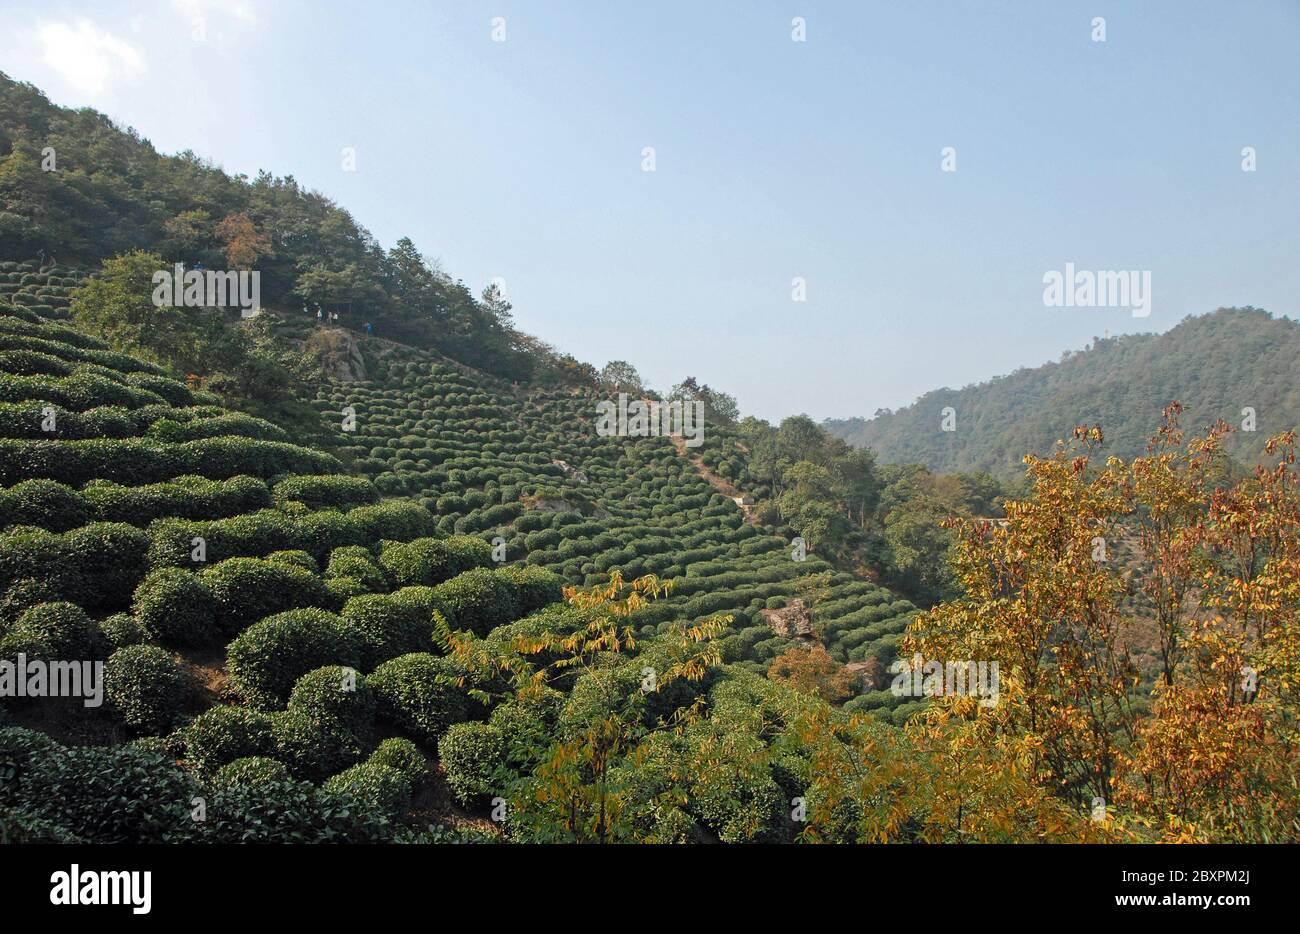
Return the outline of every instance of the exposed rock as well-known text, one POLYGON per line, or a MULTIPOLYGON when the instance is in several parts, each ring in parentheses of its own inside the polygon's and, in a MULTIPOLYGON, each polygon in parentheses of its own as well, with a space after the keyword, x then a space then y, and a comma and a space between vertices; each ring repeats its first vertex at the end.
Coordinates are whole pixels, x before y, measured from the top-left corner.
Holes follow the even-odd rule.
POLYGON ((348 331, 340 328, 318 328, 312 332, 307 341, 307 348, 318 355, 321 367, 328 378, 343 382, 359 382, 368 379, 364 361, 359 344, 354 335, 348 331))
POLYGON ((811 641, 815 639, 810 616, 803 601, 796 598, 785 607, 780 609, 762 609, 760 613, 775 633, 787 638, 794 638, 811 641))

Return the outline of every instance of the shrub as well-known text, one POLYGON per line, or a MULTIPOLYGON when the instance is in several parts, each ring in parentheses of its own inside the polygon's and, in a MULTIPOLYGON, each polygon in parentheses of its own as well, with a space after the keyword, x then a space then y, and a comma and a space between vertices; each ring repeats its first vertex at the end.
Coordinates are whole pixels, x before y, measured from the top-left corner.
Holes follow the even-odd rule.
POLYGON ((470 805, 501 791, 504 777, 506 745, 502 732, 491 724, 474 721, 452 725, 438 744, 439 758, 442 764, 449 789, 462 804, 470 805))
POLYGON ((38 526, 53 532, 63 532, 86 524, 90 518, 90 511, 78 493, 67 486, 52 480, 41 479, 25 481, 0 494, 0 525, 27 525, 38 526))
POLYGON ((272 730, 276 746, 276 757, 284 762, 293 776, 303 780, 319 781, 356 763, 364 757, 362 746, 355 735, 328 722, 316 720, 302 709, 289 709, 272 714, 272 730))
POLYGON ((334 474, 317 476, 292 476, 276 483, 273 489, 273 495, 276 502, 299 501, 314 509, 329 508, 346 508, 351 506, 375 503, 380 498, 372 483, 365 478, 334 474))
POLYGON ((428 764, 425 756, 414 743, 407 739, 398 737, 393 737, 382 741, 371 755, 369 761, 392 767, 404 775, 413 788, 419 786, 427 776, 428 764))
POLYGON ((315 720, 352 733, 364 741, 372 734, 376 709, 376 702, 373 692, 356 670, 340 666, 327 666, 308 672, 296 681, 289 697, 288 708, 302 711, 315 720))
POLYGON ((409 806, 412 793, 411 783, 398 769, 372 760, 357 764, 328 779, 322 787, 325 792, 349 795, 370 809, 391 817, 402 815, 409 806))
POLYGON ((222 789, 238 787, 255 787, 287 781, 291 778, 284 764, 273 758, 263 756, 239 758, 221 767, 217 772, 212 781, 214 788, 222 789))
POLYGON ((562 582, 555 574, 543 568, 519 566, 508 566, 499 569, 498 573, 517 587, 520 605, 519 614, 525 615, 551 604, 560 602, 563 598, 562 582))
POLYGON ((133 645, 141 644, 147 641, 148 635, 136 618, 126 613, 119 613, 109 617, 100 623, 100 630, 110 647, 115 649, 133 645))
POLYGON ((135 645, 119 649, 109 657, 104 670, 105 692, 109 701, 129 727, 141 732, 161 733, 173 726, 184 698, 185 684, 182 671, 169 654, 157 646, 135 645))
POLYGON ((380 716, 410 733, 416 740, 433 746, 450 725, 464 719, 467 709, 466 696, 452 681, 460 674, 447 660, 425 653, 412 653, 389 660, 377 668, 366 680, 377 696, 380 716))
POLYGON ((135 590, 133 597, 133 610, 140 625, 151 638, 166 646, 196 646, 213 641, 218 634, 217 619, 218 603, 204 579, 194 573, 176 568, 159 568, 148 575, 135 590))
POLYGON ((65 747, 51 741, 30 740, 30 731, 11 728, 0 730, 0 761, 22 761, 15 781, 0 783, 0 805, 8 805, 63 828, 74 829, 78 837, 93 843, 157 843, 177 841, 191 832, 190 800, 199 789, 190 778, 159 754, 132 745, 65 747))
POLYGON ((348 546, 335 549, 330 555, 325 575, 327 579, 340 578, 352 578, 360 582, 367 591, 376 593, 386 591, 389 585, 387 578, 369 550, 363 546, 348 546))
POLYGON ((266 560, 270 562, 303 569, 315 574, 319 573, 319 566, 313 557, 307 552, 303 550, 279 550, 266 555, 266 560))
POLYGON ((239 759, 271 755, 275 750, 271 717, 259 711, 228 705, 220 705, 207 710, 189 723, 181 732, 189 764, 200 775, 213 774, 222 766, 239 759))
POLYGON ((229 645, 227 656, 227 670, 236 689, 252 703, 265 706, 282 704, 286 701, 298 678, 310 671, 330 664, 359 668, 359 640, 336 615, 320 609, 298 609, 274 615, 250 626, 229 645))
POLYGON ((350 795, 324 792, 306 782, 289 779, 269 779, 255 784, 228 785, 216 791, 209 802, 207 821, 195 824, 195 840, 206 843, 368 843, 387 842, 391 832, 386 817, 365 808, 350 795))
POLYGON ((445 539, 422 538, 403 543, 387 542, 380 556, 380 563, 396 583, 403 585, 436 585, 474 567, 491 567, 491 547, 480 539, 464 536, 455 536, 445 539))
POLYGON ((449 605, 456 627, 470 630, 480 636, 486 636, 494 627, 513 621, 519 617, 521 608, 517 586, 501 575, 483 568, 476 568, 438 585, 434 592, 449 605))
POLYGON ((251 624, 268 616, 295 608, 325 606, 331 601, 321 581, 312 573, 299 567, 253 558, 232 558, 203 571, 202 578, 216 599, 220 629, 227 634, 236 634, 251 624))
POLYGON ((81 597, 78 601, 87 608, 116 607, 125 604, 125 594, 132 592, 147 571, 148 538, 142 531, 123 523, 94 523, 68 533, 64 537, 65 559, 68 563, 69 574, 75 576, 76 588, 68 588, 81 597))
POLYGON ((368 671, 391 658, 409 653, 427 651, 433 648, 433 610, 416 599, 402 596, 403 591, 390 595, 363 595, 348 599, 341 614, 347 624, 357 635, 361 642, 362 666, 368 671))
POLYGON ((0 655, 11 657, 23 652, 30 658, 73 661, 103 658, 107 648, 106 641, 97 626, 80 607, 65 601, 37 605, 24 612, 0 642, 0 655))

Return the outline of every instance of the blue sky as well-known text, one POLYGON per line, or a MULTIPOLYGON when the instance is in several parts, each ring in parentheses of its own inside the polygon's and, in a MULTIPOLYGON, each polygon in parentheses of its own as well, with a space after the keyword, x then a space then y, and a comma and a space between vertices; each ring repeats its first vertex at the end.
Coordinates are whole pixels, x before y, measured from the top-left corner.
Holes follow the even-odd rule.
POLYGON ((501 276, 521 327, 592 363, 628 358, 659 389, 689 374, 736 394, 743 412, 767 417, 869 415, 941 386, 958 386, 1056 358, 1106 332, 1168 329, 1186 315, 1247 303, 1295 318, 1300 310, 1300 5, 1297 1, 1086 3, 567 2, 355 3, 242 0, 71 3, 4 0, 0 70, 38 85, 60 104, 97 107, 168 152, 191 149, 233 172, 291 174, 346 206, 386 247, 404 234, 476 290, 501 276), (1043 275, 1068 263, 1085 270, 1150 270, 1153 313, 1139 320, 1126 308, 1044 307, 1043 275), (956 172, 941 171, 943 147, 956 148, 956 172), (342 171, 341 149, 356 148, 356 172, 342 171), (1241 171, 1244 146, 1256 149, 1257 171, 1241 171), (793 278, 806 280, 807 301, 791 301, 793 278), (806 42, 790 40, 795 16, 806 20, 806 42), (492 17, 505 18, 505 42, 492 41, 492 17), (655 172, 642 172, 643 148, 655 148, 655 172), (1096 16, 1105 17, 1106 42, 1091 39, 1096 16))

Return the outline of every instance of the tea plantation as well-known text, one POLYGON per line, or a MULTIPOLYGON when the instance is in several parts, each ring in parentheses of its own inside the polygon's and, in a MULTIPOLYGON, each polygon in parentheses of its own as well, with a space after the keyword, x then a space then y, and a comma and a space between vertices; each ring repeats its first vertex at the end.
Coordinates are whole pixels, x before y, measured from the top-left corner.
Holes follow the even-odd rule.
MULTIPOLYGON (((840 662, 888 661, 914 607, 817 559, 793 560, 789 535, 756 525, 666 438, 597 437, 591 391, 519 387, 410 347, 366 348, 371 378, 361 383, 326 382, 303 392, 319 412, 329 450, 300 446, 282 426, 223 407, 219 398, 68 326, 73 272, 5 262, 0 268, 0 652, 6 660, 103 662, 103 701, 7 696, 0 708, 0 831, 7 840, 124 842, 537 840, 617 837, 665 841, 790 839, 796 830, 785 816, 812 763, 793 732, 794 718, 816 702, 760 676, 797 639, 821 641, 840 662), (649 734, 635 758, 621 759, 626 817, 619 829, 574 827, 526 804, 555 749, 580 739, 606 708, 631 704, 649 734), (670 593, 633 608, 621 652, 600 644, 573 667, 512 694, 503 664, 474 664, 473 658, 518 659, 521 645, 583 639, 594 613, 563 602, 562 585, 600 585, 616 569, 627 580, 653 574, 675 583, 670 593), (716 665, 647 695, 644 671, 675 672, 691 657, 689 629, 718 621, 716 665), (826 581, 810 610, 811 632, 778 634, 762 611, 784 608, 817 573, 826 581), (515 809, 505 821, 486 819, 506 801, 515 809)), ((726 429, 706 428, 703 461, 744 479, 740 451, 726 429)), ((913 708, 876 689, 847 704, 899 722, 913 708)))

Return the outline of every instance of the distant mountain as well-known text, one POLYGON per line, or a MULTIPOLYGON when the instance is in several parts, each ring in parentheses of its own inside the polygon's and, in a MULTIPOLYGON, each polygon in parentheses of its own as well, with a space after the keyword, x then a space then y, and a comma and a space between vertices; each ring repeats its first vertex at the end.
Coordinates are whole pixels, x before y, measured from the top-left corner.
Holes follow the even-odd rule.
POLYGON ((1184 427, 1196 431, 1220 417, 1241 430, 1244 408, 1254 409, 1257 430, 1235 432, 1227 448, 1248 463, 1258 457, 1268 436, 1300 424, 1300 323, 1253 308, 1230 308, 1187 318, 1164 335, 1145 334, 1099 339, 1082 352, 1066 353, 1061 360, 956 390, 945 388, 929 392, 907 407, 870 418, 830 419, 823 423, 827 430, 854 445, 871 448, 883 463, 921 462, 936 471, 985 471, 1005 477, 1020 472, 1025 452, 1046 453, 1077 424, 1101 424, 1107 452, 1127 458, 1142 451, 1164 405, 1176 400, 1185 406, 1184 427), (953 409, 955 431, 942 431, 946 407, 953 409))

